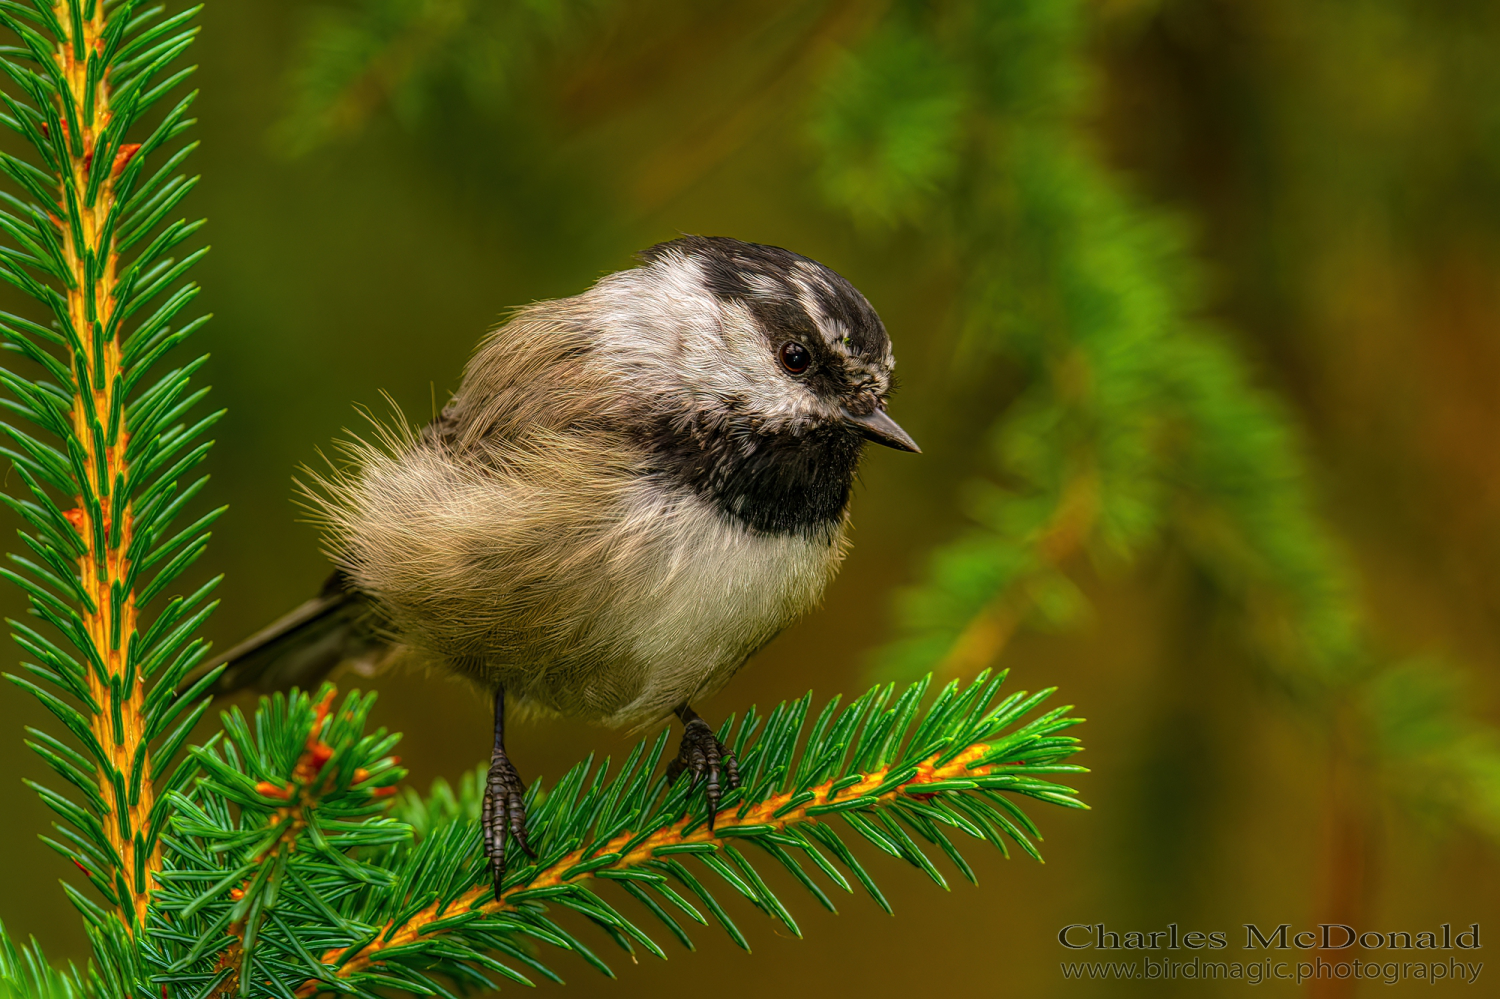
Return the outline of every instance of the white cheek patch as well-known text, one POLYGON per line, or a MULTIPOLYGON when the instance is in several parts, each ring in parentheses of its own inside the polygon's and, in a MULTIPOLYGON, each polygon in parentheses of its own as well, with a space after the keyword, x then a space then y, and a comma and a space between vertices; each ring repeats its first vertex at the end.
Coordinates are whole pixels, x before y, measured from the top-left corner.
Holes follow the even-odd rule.
MULTIPOLYGON (((811 410, 817 399, 805 385, 790 378, 783 371, 764 335, 760 332, 747 308, 739 303, 722 303, 721 308, 722 355, 717 364, 712 356, 704 359, 708 368, 733 371, 736 381, 733 392, 753 401, 755 412, 768 416, 794 417, 811 410)), ((730 400, 731 396, 719 393, 719 399, 730 400)))
POLYGON ((738 410, 777 422, 794 422, 819 412, 818 399, 808 387, 789 378, 781 369, 772 350, 745 305, 723 301, 709 291, 698 263, 674 253, 647 267, 608 276, 588 294, 600 304, 599 340, 607 359, 643 398, 681 396, 685 409, 738 410))

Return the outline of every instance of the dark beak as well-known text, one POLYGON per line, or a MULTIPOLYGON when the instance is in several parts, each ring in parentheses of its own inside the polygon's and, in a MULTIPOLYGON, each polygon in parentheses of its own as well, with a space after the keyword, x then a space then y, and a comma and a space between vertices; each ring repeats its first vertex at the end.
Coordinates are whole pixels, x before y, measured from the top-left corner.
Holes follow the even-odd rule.
POLYGON ((921 450, 914 440, 892 419, 882 409, 877 409, 866 415, 855 415, 845 408, 844 416, 847 423, 869 440, 894 449, 920 454, 921 450))

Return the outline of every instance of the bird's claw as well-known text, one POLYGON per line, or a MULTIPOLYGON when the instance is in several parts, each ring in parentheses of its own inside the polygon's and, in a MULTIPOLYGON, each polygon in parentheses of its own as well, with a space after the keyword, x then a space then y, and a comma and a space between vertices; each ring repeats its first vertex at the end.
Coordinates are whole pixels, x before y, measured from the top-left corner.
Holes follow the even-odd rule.
POLYGON ((526 839, 526 816, 524 802, 525 787, 514 767, 505 755, 496 755, 491 762, 483 805, 482 822, 485 855, 489 859, 495 900, 500 902, 502 885, 506 869, 507 842, 512 840, 533 860, 536 856, 526 839))
POLYGON ((685 725, 678 755, 667 768, 666 775, 670 785, 684 772, 690 773, 690 787, 696 787, 700 781, 706 781, 706 797, 708 809, 708 829, 713 829, 724 790, 721 784, 721 777, 731 790, 741 786, 736 758, 717 738, 705 721, 695 717, 685 725))

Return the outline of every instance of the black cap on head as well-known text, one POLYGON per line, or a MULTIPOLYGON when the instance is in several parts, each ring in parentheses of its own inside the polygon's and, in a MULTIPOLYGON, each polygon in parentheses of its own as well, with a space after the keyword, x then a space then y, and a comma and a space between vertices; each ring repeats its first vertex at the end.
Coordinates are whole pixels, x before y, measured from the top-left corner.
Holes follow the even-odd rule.
POLYGON ((783 248, 741 241, 733 238, 689 235, 650 247, 637 255, 644 263, 653 263, 676 252, 700 264, 709 288, 721 298, 743 303, 767 329, 795 336, 809 336, 820 328, 808 309, 810 303, 826 320, 842 328, 850 353, 867 357, 880 357, 888 351, 888 335, 876 311, 856 288, 838 273, 816 261, 783 248))

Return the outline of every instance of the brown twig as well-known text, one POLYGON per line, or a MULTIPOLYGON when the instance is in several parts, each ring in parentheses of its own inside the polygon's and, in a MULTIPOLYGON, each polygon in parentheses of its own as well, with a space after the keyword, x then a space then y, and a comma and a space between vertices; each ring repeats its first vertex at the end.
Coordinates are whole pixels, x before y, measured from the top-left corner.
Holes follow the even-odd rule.
MULTIPOLYGON (((1341 925, 1358 928, 1368 925, 1365 919, 1373 889, 1371 882, 1374 854, 1371 836, 1373 821, 1369 803, 1371 796, 1366 783, 1367 776, 1358 759, 1357 725, 1336 707, 1330 748, 1324 858, 1320 924, 1341 925)), ((1315 977, 1308 982, 1308 995, 1317 999, 1346 999, 1357 994, 1353 978, 1315 977)))

